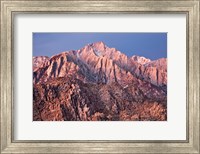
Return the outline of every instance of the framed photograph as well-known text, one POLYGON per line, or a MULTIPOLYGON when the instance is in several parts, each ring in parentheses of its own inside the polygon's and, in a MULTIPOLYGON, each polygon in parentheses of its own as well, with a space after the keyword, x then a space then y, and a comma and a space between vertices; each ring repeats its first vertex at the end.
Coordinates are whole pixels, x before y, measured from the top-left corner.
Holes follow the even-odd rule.
POLYGON ((0 0, 1 4, 1 85, 1 153, 189 153, 200 153, 199 122, 199 57, 199 12, 199 0, 174 1, 156 1, 152 0, 142 1, 133 0, 127 1, 96 1, 44 0, 38 1, 30 0, 18 1, 0 0))

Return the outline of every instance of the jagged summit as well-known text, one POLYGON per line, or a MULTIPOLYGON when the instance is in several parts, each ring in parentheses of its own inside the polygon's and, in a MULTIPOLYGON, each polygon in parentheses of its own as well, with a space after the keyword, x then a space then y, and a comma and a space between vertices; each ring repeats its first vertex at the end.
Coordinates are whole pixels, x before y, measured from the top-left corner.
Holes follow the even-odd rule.
POLYGON ((51 120, 55 121, 68 120, 76 121, 81 120, 147 120, 166 120, 167 112, 166 108, 167 94, 167 59, 164 58, 153 61, 144 57, 136 56, 129 57, 123 53, 114 48, 110 48, 102 42, 97 42, 85 46, 81 49, 62 52, 49 58, 44 56, 33 57, 33 119, 37 121, 44 120, 44 121, 51 120))
POLYGON ((45 56, 34 56, 33 59, 33 70, 37 70, 35 69, 45 66, 43 65, 47 65, 45 64, 49 61, 49 57, 45 56))
POLYGON ((92 43, 92 47, 93 46, 97 48, 103 48, 107 45, 102 41, 100 41, 92 43))
POLYGON ((55 55, 50 58, 41 56, 36 58, 33 56, 34 75, 34 81, 35 83, 47 81, 51 78, 62 77, 72 74, 80 78, 85 82, 99 82, 106 83, 117 82, 125 84, 134 80, 135 77, 144 80, 153 84, 157 86, 166 86, 167 82, 166 59, 164 58, 158 60, 152 61, 147 58, 134 55, 130 58, 121 52, 114 48, 110 48, 106 46, 104 42, 97 42, 85 46, 78 50, 73 50, 55 55))
POLYGON ((131 58, 132 60, 137 62, 143 65, 144 64, 151 62, 151 60, 142 56, 133 55, 131 58))

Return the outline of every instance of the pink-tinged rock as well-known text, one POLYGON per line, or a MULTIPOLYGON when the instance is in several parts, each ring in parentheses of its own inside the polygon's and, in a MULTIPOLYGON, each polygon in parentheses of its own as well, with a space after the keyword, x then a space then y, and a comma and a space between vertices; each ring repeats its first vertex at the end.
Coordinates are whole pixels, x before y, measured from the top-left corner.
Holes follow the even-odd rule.
POLYGON ((46 66, 49 60, 49 57, 45 56, 37 56, 32 58, 33 62, 33 71, 39 68, 44 67, 46 66))
POLYGON ((143 57, 136 56, 130 58, 116 49, 107 47, 103 42, 99 42, 86 45, 82 49, 75 51, 73 50, 55 55, 50 58, 46 58, 40 57, 34 58, 33 79, 34 86, 33 91, 34 100, 33 105, 33 120, 51 120, 55 121, 68 120, 166 120, 166 108, 167 94, 166 90, 167 82, 167 64, 166 59, 160 59, 155 61, 151 61, 143 57))
POLYGON ((143 65, 147 63, 151 62, 151 60, 147 58, 134 55, 134 56, 131 57, 131 61, 132 60, 138 63, 143 65))
MULTIPOLYGON (((146 58, 137 56, 133 56, 129 59, 127 56, 116 49, 107 47, 103 42, 99 42, 95 43, 87 45, 81 49, 76 51, 73 50, 68 52, 64 52, 60 54, 53 56, 49 59, 39 63, 40 62, 35 63, 34 66, 40 66, 38 70, 34 68, 34 83, 42 81, 46 81, 51 78, 64 77, 70 75, 74 75, 78 78, 82 78, 86 82, 100 82, 104 83, 117 82, 126 84, 126 80, 128 83, 136 77, 138 77, 142 80, 149 82, 157 86, 166 86, 167 82, 167 66, 166 59, 164 58, 158 60, 152 61, 146 58)), ((42 57, 37 59, 43 59, 42 57)))

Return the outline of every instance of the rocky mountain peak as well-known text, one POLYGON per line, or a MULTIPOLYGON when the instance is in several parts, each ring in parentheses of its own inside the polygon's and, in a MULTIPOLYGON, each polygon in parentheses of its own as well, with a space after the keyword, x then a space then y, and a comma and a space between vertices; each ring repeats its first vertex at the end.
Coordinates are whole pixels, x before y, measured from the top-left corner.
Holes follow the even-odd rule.
POLYGON ((93 52, 96 56, 101 57, 101 56, 105 56, 106 52, 106 48, 107 48, 105 44, 102 42, 98 42, 90 44, 89 48, 90 46, 90 50, 89 51, 93 52))
POLYGON ((89 44, 78 50, 73 50, 65 52, 52 56, 51 58, 43 56, 39 57, 33 57, 33 119, 38 121, 43 120, 52 120, 56 121, 67 120, 139 120, 166 120, 167 83, 167 69, 165 69, 167 64, 165 58, 152 61, 144 57, 137 56, 129 57, 116 49, 107 47, 103 42, 98 42, 89 44))
POLYGON ((47 65, 47 61, 48 62, 50 58, 46 56, 36 56, 32 58, 33 60, 33 70, 36 70, 37 68, 44 67, 44 65, 47 65))
POLYGON ((135 55, 131 57, 132 60, 138 62, 138 63, 143 65, 144 64, 151 62, 151 60, 147 58, 140 56, 135 55))
POLYGON ((105 50, 106 45, 105 44, 104 42, 100 41, 98 42, 92 43, 92 46, 96 49, 101 51, 105 50))
POLYGON ((71 74, 76 76, 84 80, 84 82, 100 82, 104 83, 119 82, 124 84, 128 83, 135 78, 135 77, 148 82, 157 86, 165 86, 167 83, 167 79, 166 58, 164 58, 153 61, 147 58, 135 55, 130 58, 121 52, 114 48, 110 48, 106 46, 103 42, 97 42, 95 43, 89 44, 79 50, 73 50, 55 55, 50 58, 46 57, 46 58, 43 57, 37 58, 39 60, 35 61, 33 57, 34 69, 34 80, 36 83, 42 81, 42 82, 47 81, 51 78, 60 77, 65 77, 71 74), (39 71, 35 72, 35 67, 41 68, 39 71), (42 64, 38 62, 44 60, 42 64), (44 64, 45 67, 41 67, 44 64))

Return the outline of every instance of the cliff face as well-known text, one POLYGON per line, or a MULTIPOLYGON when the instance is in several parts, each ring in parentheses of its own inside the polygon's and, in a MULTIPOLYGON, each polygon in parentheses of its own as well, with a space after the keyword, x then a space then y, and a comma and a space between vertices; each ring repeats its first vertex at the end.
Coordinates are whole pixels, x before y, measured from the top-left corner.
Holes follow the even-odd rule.
POLYGON ((155 85, 160 86, 166 86, 167 82, 167 78, 166 59, 163 58, 155 61, 150 61, 150 59, 145 59, 144 57, 134 56, 130 58, 114 48, 110 48, 106 46, 103 42, 98 42, 94 44, 90 44, 79 50, 75 51, 64 52, 60 54, 54 56, 49 59, 46 58, 43 64, 42 68, 40 63, 38 70, 37 69, 38 64, 34 64, 34 83, 46 81, 51 78, 62 77, 68 76, 70 74, 74 74, 85 81, 92 82, 102 82, 107 83, 115 81, 116 82, 122 82, 125 80, 133 78, 133 76, 138 77, 143 80, 150 82, 155 85))
POLYGON ((38 84, 34 85, 33 98, 34 98, 33 119, 37 121, 48 120, 61 121, 65 120, 69 121, 102 120, 166 120, 166 98, 163 93, 163 96, 158 95, 159 91, 155 86, 150 93, 148 91, 148 87, 142 87, 138 85, 130 85, 124 88, 119 83, 103 84, 83 83, 81 80, 72 78, 62 77, 60 78, 52 79, 48 81, 44 84, 38 84))
POLYGON ((39 56, 37 57, 33 57, 33 71, 35 71, 39 68, 43 67, 48 64, 47 63, 49 60, 49 58, 45 56, 39 56))
POLYGON ((36 120, 166 120, 167 84, 167 74, 166 59, 161 59, 154 61, 138 56, 128 57, 116 49, 107 47, 103 42, 96 42, 98 43, 89 44, 77 51, 70 51, 61 53, 50 58, 46 57, 45 58, 41 57, 33 58, 33 82, 34 86, 33 91, 33 119, 36 120))

